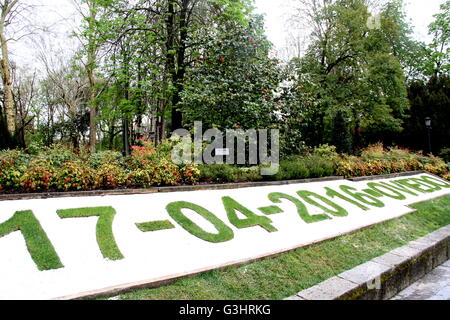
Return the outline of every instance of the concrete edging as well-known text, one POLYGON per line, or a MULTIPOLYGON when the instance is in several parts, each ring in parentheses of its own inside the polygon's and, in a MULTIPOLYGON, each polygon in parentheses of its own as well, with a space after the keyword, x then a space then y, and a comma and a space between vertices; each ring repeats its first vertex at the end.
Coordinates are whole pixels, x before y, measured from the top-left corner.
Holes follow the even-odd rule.
POLYGON ((450 224, 410 243, 360 265, 351 270, 344 272, 317 285, 302 291, 284 300, 386 300, 391 298, 401 291, 420 279, 434 269, 447 261, 450 257, 450 224))

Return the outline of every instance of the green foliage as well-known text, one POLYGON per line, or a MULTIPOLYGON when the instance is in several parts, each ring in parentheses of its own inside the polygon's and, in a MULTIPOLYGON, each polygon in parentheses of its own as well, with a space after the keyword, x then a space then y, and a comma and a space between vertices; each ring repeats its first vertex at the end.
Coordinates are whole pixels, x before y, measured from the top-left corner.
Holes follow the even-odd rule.
POLYGON ((120 152, 112 151, 100 151, 102 152, 91 153, 87 161, 90 167, 94 169, 96 169, 106 165, 121 165, 123 161, 123 158, 120 152))
POLYGON ((444 148, 440 151, 439 155, 445 162, 450 163, 450 148, 444 148))
POLYGON ((148 188, 154 186, 170 186, 182 184, 194 185, 200 182, 213 183, 225 183, 270 180, 288 180, 318 178, 336 175, 348 177, 377 175, 419 170, 424 170, 443 177, 448 174, 449 168, 442 158, 412 153, 408 149, 398 148, 385 149, 382 144, 372 145, 362 150, 360 157, 337 154, 335 146, 323 145, 315 148, 306 156, 291 156, 280 161, 279 171, 273 176, 260 176, 261 167, 242 167, 225 164, 205 165, 188 164, 176 166, 170 158, 174 142, 167 141, 156 148, 150 143, 133 149, 132 155, 127 159, 114 152, 105 152, 89 155, 77 155, 59 144, 52 148, 44 148, 32 157, 21 150, 4 151, 0 152, 0 191, 9 192, 79 191, 86 190, 127 188, 148 188))
POLYGON ((23 188, 25 192, 45 191, 49 190, 51 186, 55 180, 56 170, 54 167, 50 166, 47 167, 43 166, 38 166, 32 165, 25 170, 20 178, 20 184, 16 184, 18 188, 23 188))
POLYGON ((200 170, 197 165, 186 165, 180 169, 181 178, 182 182, 186 184, 193 185, 197 183, 200 179, 201 178, 201 174, 200 170))
POLYGON ((200 165, 199 167, 201 175, 201 180, 207 182, 217 183, 238 182, 254 181, 258 181, 263 179, 259 171, 259 167, 244 168, 232 166, 227 164, 216 164, 212 165, 200 165))
POLYGON ((437 76, 433 76, 427 81, 415 81, 410 84, 408 90, 408 96, 411 106, 411 110, 407 113, 408 118, 405 122, 405 131, 394 140, 398 144, 409 148, 413 150, 424 150, 428 151, 428 131, 425 125, 425 118, 429 116, 432 120, 431 141, 432 152, 437 155, 442 148, 450 147, 450 141, 448 138, 450 135, 450 126, 449 122, 444 120, 450 118, 450 83, 450 76, 447 74, 437 76))
POLYGON ((56 172, 56 176, 53 184, 57 190, 68 191, 74 191, 91 190, 95 188, 96 183, 95 174, 95 170, 87 166, 84 162, 78 161, 72 162, 67 162, 56 172))
POLYGON ((450 18, 449 20, 450 12, 450 0, 445 0, 447 1, 440 6, 440 12, 434 15, 435 21, 429 25, 429 34, 433 36, 433 40, 428 49, 427 59, 424 68, 426 73, 430 75, 448 75, 450 68, 450 18))
POLYGON ((17 188, 20 184, 20 180, 22 173, 26 170, 29 160, 29 156, 23 152, 19 150, 13 150, 9 151, 0 151, 0 190, 13 188, 17 188))
POLYGON ((298 179, 319 178, 333 175, 335 169, 333 161, 326 157, 319 156, 315 155, 310 155, 303 157, 297 157, 286 160, 282 160, 280 163, 280 167, 279 171, 276 175, 271 177, 267 177, 267 179, 278 180, 293 180, 298 179))
POLYGON ((389 150, 384 149, 383 144, 376 144, 370 146, 362 151, 361 157, 343 157, 337 165, 336 173, 345 177, 360 176, 367 176, 419 170, 425 170, 437 175, 443 175, 448 172, 448 167, 442 159, 432 156, 426 157, 420 154, 415 154, 406 149, 396 148, 392 148, 389 150))
POLYGON ((96 188, 106 189, 113 188, 117 188, 123 185, 125 185, 128 177, 125 169, 117 164, 111 163, 106 163, 99 166, 96 170, 95 178, 96 188))
POLYGON ((332 135, 332 143, 336 148, 337 152, 342 153, 351 154, 352 150, 351 139, 349 131, 348 126, 344 118, 344 115, 342 111, 338 111, 334 119, 332 135))
POLYGON ((208 40, 202 55, 188 71, 187 78, 182 96, 182 109, 188 126, 199 120, 203 121, 204 126, 216 127, 220 130, 235 129, 265 128, 275 122, 274 115, 278 105, 275 92, 280 81, 277 61, 268 58, 269 44, 262 31, 263 27, 261 17, 251 16, 248 26, 240 26, 230 22, 219 27, 218 34, 208 40))
POLYGON ((146 162, 138 167, 130 171, 127 176, 126 180, 129 187, 143 187, 145 188, 153 186, 172 185, 177 185, 181 180, 181 175, 178 166, 163 158, 157 161, 151 162, 146 162))
POLYGON ((381 29, 369 29, 367 22, 370 15, 364 0, 338 0, 319 2, 309 16, 312 27, 311 43, 304 58, 298 61, 296 68, 296 84, 316 99, 316 107, 306 111, 308 115, 304 118, 307 122, 307 129, 303 131, 305 140, 310 147, 332 141, 347 150, 340 150, 348 153, 350 139, 341 142, 337 141, 337 133, 333 133, 333 128, 337 125, 343 127, 342 137, 345 138, 347 132, 352 133, 351 142, 355 150, 377 138, 389 140, 400 132, 408 105, 404 72, 395 51, 395 41, 389 37, 396 32, 401 32, 393 17, 386 13, 386 7, 381 14, 382 19, 381 29), (345 121, 336 121, 335 117, 339 113, 345 114, 345 121))

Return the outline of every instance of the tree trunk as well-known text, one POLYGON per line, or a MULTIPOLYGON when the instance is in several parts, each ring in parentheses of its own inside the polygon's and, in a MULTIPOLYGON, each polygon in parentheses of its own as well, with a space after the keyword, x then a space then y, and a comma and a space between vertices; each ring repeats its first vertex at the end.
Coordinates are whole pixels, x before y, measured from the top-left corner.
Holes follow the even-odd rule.
POLYGON ((7 41, 4 33, 3 26, 0 29, 0 38, 2 50, 2 58, 0 61, 3 85, 4 97, 4 109, 6 117, 7 129, 10 135, 14 136, 16 129, 16 123, 14 106, 14 102, 12 90, 12 82, 10 70, 10 64, 7 46, 7 41))
POLYGON ((89 81, 90 93, 90 118, 89 122, 90 124, 89 149, 91 153, 95 152, 96 140, 97 137, 96 126, 97 109, 96 102, 97 94, 95 86, 96 86, 95 75, 96 51, 95 34, 94 36, 95 28, 96 10, 94 1, 89 2, 89 27, 88 46, 88 50, 87 73, 89 81))

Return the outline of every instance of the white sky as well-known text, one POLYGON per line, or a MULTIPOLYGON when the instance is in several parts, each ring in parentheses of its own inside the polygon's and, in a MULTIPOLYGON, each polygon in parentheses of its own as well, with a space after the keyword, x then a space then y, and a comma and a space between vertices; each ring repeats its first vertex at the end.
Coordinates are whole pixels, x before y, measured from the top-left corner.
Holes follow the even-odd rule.
MULTIPOLYGON (((34 18, 39 24, 52 25, 53 35, 47 38, 47 41, 54 49, 59 48, 67 49, 74 46, 76 39, 68 39, 70 32, 77 24, 78 19, 72 1, 74 0, 26 0, 26 3, 40 4, 42 6, 35 10, 34 18)), ((292 10, 292 6, 297 0, 255 0, 256 12, 265 14, 266 20, 266 32, 269 39, 274 45, 274 50, 282 55, 287 42, 286 30, 289 30, 288 18, 292 10)), ((446 0, 405 0, 408 16, 415 29, 414 35, 416 39, 424 41, 429 41, 428 30, 428 26, 433 20, 432 15, 439 12, 439 6, 446 0)), ((20 66, 26 65, 31 69, 36 63, 36 54, 35 50, 36 44, 31 42, 32 36, 27 40, 21 40, 21 44, 11 43, 10 49, 12 59, 20 66)))

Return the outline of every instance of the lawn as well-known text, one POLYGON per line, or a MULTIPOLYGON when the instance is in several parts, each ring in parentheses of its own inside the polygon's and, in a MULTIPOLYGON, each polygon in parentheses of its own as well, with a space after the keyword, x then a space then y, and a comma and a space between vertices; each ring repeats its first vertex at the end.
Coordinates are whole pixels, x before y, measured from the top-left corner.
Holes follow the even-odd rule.
POLYGON ((304 248, 300 248, 278 256, 238 267, 231 267, 224 270, 217 270, 178 280, 172 284, 154 289, 144 289, 120 295, 117 299, 130 300, 272 300, 282 299, 295 294, 300 291, 315 285, 331 277, 392 250, 444 226, 450 224, 450 195, 411 206, 418 211, 396 219, 389 221, 330 240, 304 248))

